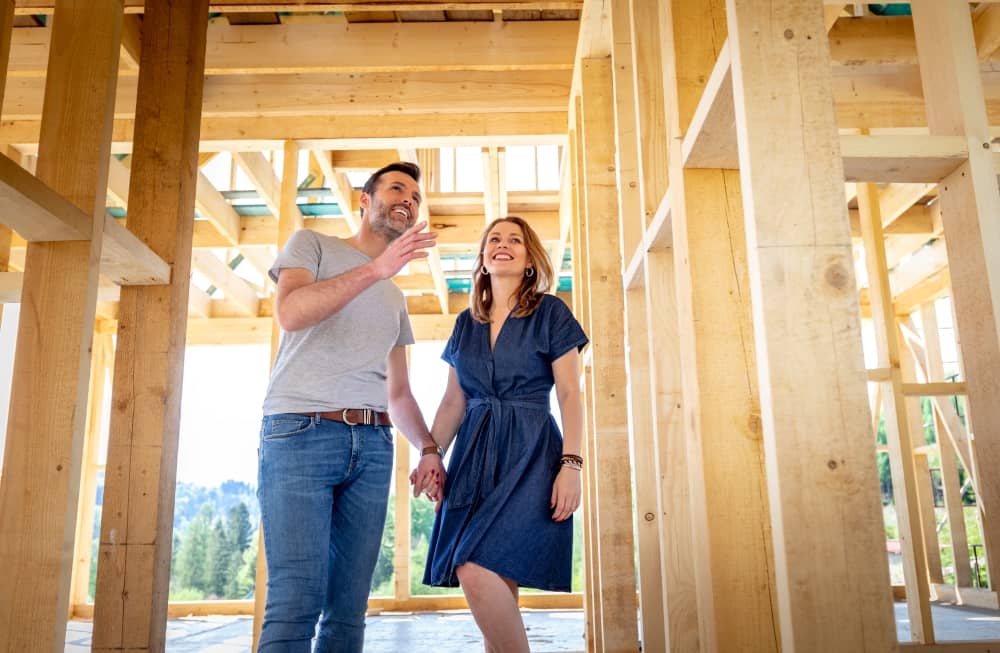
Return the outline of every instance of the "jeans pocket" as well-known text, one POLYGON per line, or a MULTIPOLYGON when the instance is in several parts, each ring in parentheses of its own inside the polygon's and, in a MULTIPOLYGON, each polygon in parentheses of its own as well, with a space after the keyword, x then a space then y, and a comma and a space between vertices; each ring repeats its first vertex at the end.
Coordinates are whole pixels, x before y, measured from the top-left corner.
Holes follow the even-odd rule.
POLYGON ((394 445, 394 439, 391 427, 380 426, 375 428, 379 431, 382 438, 386 443, 390 445, 394 445))
POLYGON ((267 419, 262 430, 262 440, 269 441, 283 439, 299 435, 315 427, 312 417, 307 416, 287 415, 275 415, 267 419))

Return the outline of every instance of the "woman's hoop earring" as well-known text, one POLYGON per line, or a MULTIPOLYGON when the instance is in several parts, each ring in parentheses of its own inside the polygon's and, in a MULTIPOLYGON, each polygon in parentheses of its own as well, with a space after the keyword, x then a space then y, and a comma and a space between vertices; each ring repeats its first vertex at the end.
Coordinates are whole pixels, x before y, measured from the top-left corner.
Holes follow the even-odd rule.
POLYGON ((485 276, 489 275, 489 272, 485 265, 483 265, 480 271, 483 276, 485 276))
POLYGON ((535 271, 533 267, 530 267, 526 268, 525 273, 524 273, 527 278, 531 278, 535 275, 535 271))

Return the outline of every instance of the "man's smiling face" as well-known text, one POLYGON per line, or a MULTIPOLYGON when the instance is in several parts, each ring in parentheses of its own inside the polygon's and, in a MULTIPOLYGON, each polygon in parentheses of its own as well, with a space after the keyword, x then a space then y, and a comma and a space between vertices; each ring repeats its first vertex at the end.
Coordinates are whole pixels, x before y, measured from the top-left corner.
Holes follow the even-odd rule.
POLYGON ((413 178, 403 172, 389 171, 378 179, 374 193, 362 196, 362 206, 373 230, 391 240, 397 238, 417 221, 421 199, 419 186, 413 178))

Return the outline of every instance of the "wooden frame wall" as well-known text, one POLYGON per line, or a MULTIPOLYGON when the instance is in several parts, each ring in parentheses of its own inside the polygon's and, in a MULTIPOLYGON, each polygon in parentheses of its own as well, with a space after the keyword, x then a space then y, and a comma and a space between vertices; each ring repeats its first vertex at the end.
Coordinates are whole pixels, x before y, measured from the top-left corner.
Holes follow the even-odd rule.
MULTIPOLYGON (((914 2, 917 37, 932 134, 920 137, 838 135, 838 115, 832 111, 831 57, 825 34, 843 13, 843 4, 730 0, 692 6, 680 0, 655 1, 662 45, 662 87, 638 91, 640 37, 616 25, 638 11, 636 1, 614 0, 602 10, 585 5, 579 59, 581 72, 602 42, 614 61, 620 234, 623 245, 623 335, 627 348, 631 441, 655 451, 657 485, 634 453, 641 642, 656 642, 665 634, 670 650, 904 651, 987 651, 993 643, 935 643, 929 603, 933 596, 996 609, 996 592, 969 588, 969 581, 943 586, 927 470, 927 454, 941 451, 947 509, 954 526, 956 559, 965 558, 956 463, 964 465, 983 487, 980 506, 990 506, 993 480, 981 481, 975 468, 983 456, 997 455, 988 434, 980 454, 944 396, 968 392, 973 419, 992 419, 993 406, 972 396, 973 374, 966 351, 966 382, 944 383, 931 300, 949 292, 947 274, 929 277, 926 270, 944 260, 943 246, 929 246, 895 272, 901 258, 928 239, 922 226, 907 240, 899 226, 920 214, 931 219, 954 257, 968 248, 963 277, 966 322, 975 324, 976 352, 990 358, 997 343, 991 265, 995 265, 996 224, 997 168, 981 89, 976 93, 976 48, 996 12, 979 8, 976 37, 966 2, 914 2), (896 643, 874 464, 872 428, 864 382, 882 385, 880 408, 892 424, 890 440, 913 643, 896 643), (882 359, 875 370, 863 370, 851 238, 869 253, 868 282, 861 295, 863 312, 874 315, 882 359), (912 440, 923 433, 906 422, 918 396, 932 396, 940 441, 933 451, 912 440), (670 150, 645 158, 661 137, 636 107, 661 92, 665 98, 670 150), (670 167, 670 186, 651 196, 636 189, 658 187, 648 161, 670 167), (648 516, 662 517, 659 566, 647 542, 648 516), (937 206, 910 206, 942 183, 941 192, 959 198, 937 206), (683 445, 672 445, 677 427, 668 417, 683 407, 683 445), (908 314, 916 311, 928 325, 920 337, 908 314), (649 319, 638 329, 636 303, 647 308, 649 319), (687 555, 692 576, 678 573, 676 562, 687 555), (760 499, 755 505, 734 506, 734 497, 760 499), (789 185, 788 170, 805 170, 804 176, 789 185), (751 539, 734 546, 745 523, 751 539), (952 253, 951 229, 964 244, 952 253), (658 578, 664 600, 651 600, 658 578), (844 211, 855 196, 860 208, 844 211)), ((609 615, 598 580, 587 587, 588 623, 608 625, 609 615)), ((590 239, 592 214, 582 205, 573 238, 590 239)), ((607 645, 599 630, 588 629, 588 651, 626 650, 607 645)), ((977 362, 980 388, 991 387, 997 375, 977 362)), ((599 514, 606 494, 590 492, 591 509, 599 514)), ((983 514, 988 553, 997 541, 983 514)), ((608 564, 597 546, 590 569, 608 564)), ((574 79, 574 95, 586 87, 574 79)))
MULTIPOLYGON (((503 146, 530 132, 568 131, 557 252, 570 240, 574 251, 574 308, 591 338, 582 376, 586 406, 585 522, 587 651, 717 650, 982 652, 992 643, 935 643, 928 601, 935 595, 996 608, 1000 523, 987 509, 1000 501, 1000 408, 992 399, 1000 390, 1000 209, 988 104, 977 67, 1000 46, 1000 13, 988 2, 971 14, 965 0, 914 0, 913 37, 884 57, 918 64, 924 99, 887 111, 833 100, 840 84, 829 68, 850 55, 842 3, 801 0, 713 0, 694 9, 686 0, 586 0, 567 110, 557 106, 566 83, 555 75, 530 75, 546 93, 474 128, 490 133, 482 161, 490 179, 488 215, 514 200, 502 179, 503 146), (925 478, 927 454, 908 410, 915 396, 932 396, 943 468, 961 464, 973 478, 985 537, 991 590, 945 586, 933 555, 937 547, 925 478), (878 385, 889 432, 914 644, 896 643, 873 461, 875 448, 865 381, 878 385), (963 381, 944 383, 930 301, 951 295, 963 356, 963 381), (864 370, 860 345, 860 315, 874 317, 880 360, 876 369, 864 370), (852 248, 861 238, 870 286, 857 296, 852 248), (967 395, 972 420, 967 430, 942 396, 967 395), (910 244, 927 232, 942 239, 904 262, 910 244), (882 128, 925 126, 927 135, 875 133, 882 128), (928 192, 939 195, 936 205, 912 204, 928 192)), ((15 120, 0 129, 8 143, 39 143, 36 176, 0 157, 3 202, 26 246, 23 301, 39 308, 20 328, 4 473, 0 481, 0 554, 19 574, 0 588, 0 650, 60 650, 70 604, 72 566, 64 545, 76 534, 80 468, 89 457, 84 432, 93 330, 101 250, 118 265, 104 268, 123 289, 115 396, 125 411, 140 406, 144 392, 123 385, 141 354, 129 337, 161 340, 146 368, 149 386, 173 389, 141 425, 122 413, 113 417, 114 479, 110 481, 95 626, 96 648, 158 649, 167 613, 164 579, 169 524, 162 512, 122 538, 115 519, 148 506, 172 486, 178 354, 185 336, 166 327, 189 309, 206 318, 216 311, 204 297, 188 298, 186 254, 161 250, 160 244, 198 239, 174 220, 170 231, 143 233, 142 205, 165 191, 174 219, 197 204, 211 214, 212 237, 225 245, 258 246, 194 174, 175 188, 159 188, 146 162, 153 139, 138 141, 131 165, 136 184, 124 191, 121 166, 104 164, 130 128, 147 129, 142 109, 117 125, 112 113, 121 43, 132 60, 161 51, 153 13, 142 43, 123 10, 136 0, 107 0, 95 12, 72 0, 59 0, 50 49, 88 65, 72 79, 64 57, 51 58, 42 116, 15 120), (132 204, 140 239, 103 215, 105 187, 132 204), (164 304, 163 328, 140 326, 145 303, 164 304), (99 35, 85 44, 68 37, 71 29, 99 35), (66 115, 50 108, 61 104, 80 108, 66 115)), ((375 126, 369 118, 313 116, 309 129, 330 136, 318 141, 295 120, 269 122, 267 137, 285 148, 286 166, 280 181, 260 154, 237 157, 281 220, 252 237, 269 244, 305 222, 294 201, 295 153, 360 143, 355 133, 384 139, 412 158, 434 133, 429 105, 418 102, 408 114, 375 126)), ((166 167, 193 170, 199 121, 179 108, 165 117, 183 137, 166 167)), ((199 122, 216 147, 262 136, 237 117, 199 122)), ((226 309, 270 333, 269 297, 240 296, 236 286, 226 309)), ((957 552, 962 551, 957 475, 948 473, 944 489, 957 552)), ((431 269, 440 317, 455 311, 442 291, 443 276, 431 269)), ((372 607, 416 608, 404 587, 394 599, 372 601, 372 607)), ((196 94, 197 54, 177 95, 196 94)), ((523 605, 573 605, 581 598, 542 596, 523 605)), ((193 258, 222 284, 233 281, 214 261, 193 258)), ((0 3, 0 32, 9 33, 15 2, 0 3)), ((444 596, 419 605, 457 607, 462 599, 444 596)), ((214 88, 219 108, 227 108, 224 89, 214 88)), ((480 107, 473 84, 466 107, 480 107)), ((212 608, 247 610, 245 601, 212 608)))

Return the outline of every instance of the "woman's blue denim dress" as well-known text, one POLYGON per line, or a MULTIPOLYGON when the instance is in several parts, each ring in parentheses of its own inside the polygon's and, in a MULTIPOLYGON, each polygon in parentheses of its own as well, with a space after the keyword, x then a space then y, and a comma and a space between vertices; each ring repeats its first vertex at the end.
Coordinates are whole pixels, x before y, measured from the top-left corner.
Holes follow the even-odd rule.
POLYGON ((547 294, 533 314, 524 318, 508 317, 498 335, 493 352, 489 345, 489 326, 473 320, 468 309, 459 316, 442 358, 454 367, 466 398, 466 412, 455 439, 447 472, 446 497, 434 523, 424 578, 424 584, 454 587, 459 585, 455 567, 471 561, 525 587, 570 592, 572 557, 572 519, 554 523, 549 502, 562 451, 562 437, 548 407, 554 381, 551 363, 575 347, 582 348, 588 339, 563 300, 547 294))

